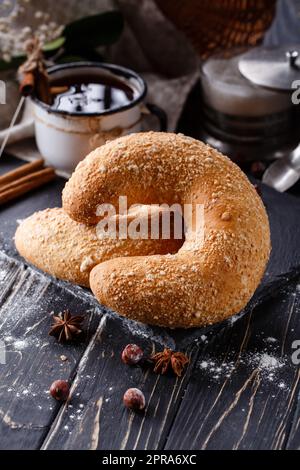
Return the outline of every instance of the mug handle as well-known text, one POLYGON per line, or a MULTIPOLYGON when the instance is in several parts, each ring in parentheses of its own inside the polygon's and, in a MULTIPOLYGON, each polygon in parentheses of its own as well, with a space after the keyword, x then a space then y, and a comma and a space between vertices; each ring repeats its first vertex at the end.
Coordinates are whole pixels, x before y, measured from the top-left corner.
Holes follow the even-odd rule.
POLYGON ((166 112, 163 109, 156 105, 151 103, 145 103, 145 105, 149 112, 155 116, 156 116, 159 122, 160 127, 160 131, 165 132, 167 131, 168 120, 166 112))

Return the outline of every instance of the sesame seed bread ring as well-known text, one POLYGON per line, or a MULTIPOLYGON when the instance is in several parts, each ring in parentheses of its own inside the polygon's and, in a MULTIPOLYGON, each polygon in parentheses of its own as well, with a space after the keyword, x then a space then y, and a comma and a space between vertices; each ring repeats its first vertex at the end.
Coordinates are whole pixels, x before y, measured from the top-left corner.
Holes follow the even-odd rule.
MULTIPOLYGON (((35 213, 20 223, 15 235, 15 243, 18 251, 26 260, 40 269, 60 279, 69 281, 80 285, 89 287, 89 275, 92 268, 99 263, 115 257, 145 254, 152 255, 156 253, 175 253, 182 244, 181 240, 172 239, 168 240, 154 240, 150 239, 142 240, 122 240, 110 238, 99 238, 95 226, 88 226, 74 221, 60 208, 53 208, 35 213)), ((143 214, 144 208, 139 212, 143 214)), ((127 218, 131 220, 128 214, 127 218)))
POLYGON ((204 206, 204 240, 201 239, 201 224, 196 226, 190 217, 185 218, 186 230, 184 243, 177 253, 172 255, 132 256, 115 258, 97 265, 91 272, 90 279, 91 288, 98 300, 123 315, 142 322, 170 327, 195 327, 218 322, 240 311, 250 299, 262 278, 270 252, 270 235, 268 218, 261 199, 242 171, 230 160, 212 148, 197 140, 177 134, 149 132, 134 134, 116 139, 95 150, 78 166, 63 191, 63 207, 74 220, 90 224, 97 223, 96 209, 99 203, 111 203, 117 207, 119 194, 128 196, 128 207, 132 204, 168 203, 192 204, 194 210, 199 204, 204 206))

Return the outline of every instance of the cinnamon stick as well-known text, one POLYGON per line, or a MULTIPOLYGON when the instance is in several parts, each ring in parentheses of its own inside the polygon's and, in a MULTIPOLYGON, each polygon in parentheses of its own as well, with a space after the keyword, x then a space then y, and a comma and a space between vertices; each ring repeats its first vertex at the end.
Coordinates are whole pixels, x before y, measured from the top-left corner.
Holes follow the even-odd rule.
POLYGON ((67 92, 69 89, 69 87, 67 86, 52 86, 51 85, 50 90, 51 95, 55 95, 67 92))
POLYGON ((3 184, 7 184, 8 182, 13 181, 26 175, 42 168, 44 163, 43 159, 40 159, 33 162, 23 165, 20 167, 5 174, 0 176, 0 189, 3 184))
POLYGON ((16 185, 11 188, 9 184, 5 191, 0 192, 0 205, 4 204, 17 198, 23 195, 32 190, 36 189, 45 184, 51 181, 55 178, 55 174, 54 170, 50 169, 45 169, 50 171, 43 170, 39 172, 39 176, 26 182, 20 182, 21 179, 16 181, 16 185))
POLYGON ((49 83, 48 76, 46 72, 42 73, 39 73, 36 77, 36 85, 37 97, 43 102, 47 104, 51 104, 51 97, 49 83))
POLYGON ((44 177, 50 176, 54 177, 55 176, 55 172, 53 168, 46 168, 44 169, 39 171, 33 172, 27 175, 10 182, 6 185, 0 186, 0 195, 7 191, 15 188, 23 184, 32 183, 41 179, 44 177))
POLYGON ((35 75, 33 71, 27 71, 29 72, 25 72, 22 78, 22 80, 19 87, 19 90, 22 96, 28 96, 32 94, 35 88, 35 75))

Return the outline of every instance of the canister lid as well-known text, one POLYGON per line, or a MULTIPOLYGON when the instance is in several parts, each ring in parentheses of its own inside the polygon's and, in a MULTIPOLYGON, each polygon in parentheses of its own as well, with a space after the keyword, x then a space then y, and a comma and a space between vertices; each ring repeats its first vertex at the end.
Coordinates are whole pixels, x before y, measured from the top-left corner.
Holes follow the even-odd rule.
POLYGON ((243 76, 255 84, 261 86, 272 89, 286 91, 291 90, 292 84, 295 80, 300 80, 300 44, 296 45, 291 45, 275 48, 259 47, 255 48, 240 56, 238 67, 243 76))

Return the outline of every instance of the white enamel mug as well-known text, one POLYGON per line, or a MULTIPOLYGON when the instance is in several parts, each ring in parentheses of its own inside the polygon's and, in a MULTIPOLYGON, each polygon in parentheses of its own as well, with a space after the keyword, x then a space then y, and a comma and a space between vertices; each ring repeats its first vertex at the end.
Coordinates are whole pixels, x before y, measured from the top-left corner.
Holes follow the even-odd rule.
POLYGON ((79 75, 88 75, 91 79, 96 76, 104 76, 121 80, 133 90, 133 100, 128 104, 109 110, 105 110, 98 113, 76 113, 53 109, 49 106, 35 97, 31 97, 34 109, 35 131, 37 146, 46 163, 66 173, 71 173, 82 159, 93 149, 114 138, 134 132, 139 132, 142 128, 142 119, 144 111, 155 114, 159 118, 161 132, 166 130, 167 124, 166 114, 157 106, 144 102, 147 91, 146 83, 137 73, 120 66, 104 63, 84 62, 77 62, 54 66, 48 69, 49 78, 51 87, 51 81, 79 75))

